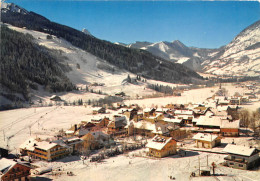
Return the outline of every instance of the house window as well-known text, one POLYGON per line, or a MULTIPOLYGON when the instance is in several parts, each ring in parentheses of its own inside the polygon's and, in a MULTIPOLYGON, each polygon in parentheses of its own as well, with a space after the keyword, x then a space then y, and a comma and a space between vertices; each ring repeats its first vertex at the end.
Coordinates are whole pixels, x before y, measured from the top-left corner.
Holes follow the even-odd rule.
POLYGON ((234 165, 234 163, 232 162, 228 163, 231 165, 234 165))
POLYGON ((239 167, 243 167, 244 165, 243 164, 239 164, 239 167))

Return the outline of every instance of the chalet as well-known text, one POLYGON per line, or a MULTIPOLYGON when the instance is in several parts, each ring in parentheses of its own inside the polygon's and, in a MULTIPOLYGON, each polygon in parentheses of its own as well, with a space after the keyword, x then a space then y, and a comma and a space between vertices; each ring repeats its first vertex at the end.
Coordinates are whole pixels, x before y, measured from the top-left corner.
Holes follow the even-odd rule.
POLYGON ((9 159, 3 158, 1 159, 0 160, 0 180, 2 181, 19 180, 29 180, 30 176, 30 166, 22 162, 17 162, 9 159))
POLYGON ((194 112, 190 110, 176 110, 174 113, 174 115, 178 117, 178 119, 182 119, 184 122, 184 124, 192 124, 192 119, 193 121, 194 115, 193 117, 194 112))
POLYGON ((177 144, 175 140, 170 137, 158 136, 157 134, 152 140, 147 143, 146 147, 149 148, 149 153, 147 153, 151 156, 160 158, 168 156, 174 154, 176 154, 176 146, 177 144))
POLYGON ((184 120, 183 119, 173 118, 164 118, 164 121, 168 123, 173 123, 175 125, 179 126, 183 126, 184 124, 184 120))
POLYGON ((124 115, 131 120, 133 119, 136 114, 137 116, 137 112, 138 112, 136 108, 131 109, 123 108, 118 111, 119 115, 120 113, 124 115))
POLYGON ((21 153, 25 153, 25 152, 32 158, 48 161, 50 161, 61 158, 69 154, 70 153, 68 149, 70 147, 66 146, 62 146, 56 143, 49 142, 45 141, 36 141, 32 144, 29 139, 28 143, 27 141, 21 146, 20 147, 21 153), (23 146, 25 146, 24 148, 23 150, 23 146), (27 143, 29 144, 26 144, 27 143))
POLYGON ((156 114, 155 116, 144 117, 143 119, 152 123, 161 122, 162 122, 164 118, 164 114, 162 113, 158 114, 160 113, 156 114))
POLYGON ((203 116, 206 115, 206 114, 209 110, 209 114, 213 115, 211 114, 213 114, 208 107, 200 106, 193 108, 194 116, 195 117, 203 116))
POLYGON ((235 137, 239 136, 240 126, 240 120, 233 120, 235 121, 227 120, 222 120, 220 127, 220 132, 222 136, 231 136, 235 137))
POLYGON ((109 122, 108 126, 107 124, 108 130, 108 134, 125 134, 125 129, 124 129, 127 124, 127 122, 125 116, 114 115, 113 118, 113 120, 109 122))
POLYGON ((136 135, 136 134, 150 137, 154 137, 156 135, 162 135, 166 136, 169 135, 169 125, 166 124, 156 123, 155 124, 148 121, 143 120, 136 122, 132 121, 127 125, 125 126, 126 130, 128 133, 128 135, 136 135))
POLYGON ((56 143, 64 147, 67 147, 70 154, 73 154, 77 152, 78 151, 77 149, 79 146, 80 148, 83 143, 83 140, 80 138, 76 137, 72 137, 70 138, 65 138, 53 141, 53 143, 56 143))
POLYGON ((147 117, 154 116, 155 110, 154 108, 145 108, 143 111, 144 118, 145 117, 147 117))
POLYGON ((110 120, 108 119, 110 118, 98 116, 95 116, 91 118, 91 123, 92 123, 97 126, 102 127, 106 127, 108 124, 110 120))
POLYGON ((241 146, 236 145, 232 144, 228 144, 222 151, 228 153, 228 156, 224 158, 226 166, 239 169, 248 170, 246 169, 251 169, 259 165, 260 161, 259 158, 259 154, 256 148, 241 146))
POLYGON ((197 133, 197 134, 193 136, 193 140, 194 138, 196 142, 196 147, 199 148, 212 148, 216 146, 220 145, 221 141, 220 137, 216 135, 201 133, 197 133))
POLYGON ((62 101, 62 100, 59 96, 55 95, 51 96, 50 100, 55 101, 62 101))
POLYGON ((106 109, 102 107, 94 107, 92 110, 92 114, 106 113, 106 109))
POLYGON ((230 99, 230 104, 233 105, 240 105, 240 98, 239 97, 235 97, 230 99))
POLYGON ((164 107, 166 108, 178 110, 184 109, 186 107, 182 104, 168 104, 164 107))
POLYGON ((205 116, 201 116, 197 119, 193 121, 196 121, 196 126, 197 126, 201 129, 209 128, 210 129, 220 129, 221 119, 222 118, 217 116, 207 117, 205 116))
POLYGON ((164 114, 168 112, 170 110, 167 108, 157 108, 155 111, 156 114, 164 114))

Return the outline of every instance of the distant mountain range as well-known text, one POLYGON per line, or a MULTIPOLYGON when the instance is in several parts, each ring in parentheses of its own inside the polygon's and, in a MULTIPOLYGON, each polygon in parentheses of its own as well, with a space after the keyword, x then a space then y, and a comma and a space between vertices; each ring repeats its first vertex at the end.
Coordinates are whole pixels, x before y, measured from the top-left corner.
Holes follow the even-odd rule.
POLYGON ((132 48, 146 50, 155 55, 168 60, 182 64, 196 71, 210 73, 220 75, 231 75, 248 76, 252 76, 259 75, 260 66, 260 62, 259 58, 260 54, 260 21, 257 21, 252 25, 243 30, 240 34, 235 37, 234 40, 227 45, 216 49, 208 49, 202 48, 188 47, 178 40, 171 42, 167 42, 165 41, 156 43, 146 42, 136 42, 128 45, 120 43, 120 45, 132 48))

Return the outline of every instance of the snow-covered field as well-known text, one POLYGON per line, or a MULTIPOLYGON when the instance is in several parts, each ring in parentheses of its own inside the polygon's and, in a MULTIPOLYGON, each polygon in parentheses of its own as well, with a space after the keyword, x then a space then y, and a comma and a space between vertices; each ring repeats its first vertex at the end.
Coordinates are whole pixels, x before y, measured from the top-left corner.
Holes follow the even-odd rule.
MULTIPOLYGON (((75 159, 75 157, 67 158, 64 162, 66 163, 58 162, 51 162, 52 166, 62 169, 60 176, 53 176, 50 174, 43 175, 51 179, 63 181, 68 180, 82 180, 105 181, 103 180, 112 181, 117 181, 122 180, 131 181, 135 180, 137 181, 142 180, 147 181, 156 180, 161 181, 170 180, 170 176, 175 177, 175 180, 181 181, 194 180, 201 180, 205 181, 210 180, 216 180, 231 181, 235 180, 240 181, 256 181, 260 179, 260 171, 246 171, 228 168, 218 165, 216 169, 216 174, 224 174, 227 176, 205 177, 200 177, 190 178, 191 171, 198 173, 199 163, 200 158, 200 166, 202 167, 207 165, 207 156, 209 166, 213 161, 217 164, 221 163, 226 155, 192 151, 188 151, 185 158, 177 155, 174 155, 170 157, 159 159, 153 159, 141 157, 134 157, 132 152, 127 155, 121 155, 107 159, 100 163, 95 163, 87 161, 83 162, 80 160, 69 162, 66 161, 75 159), (73 172, 74 176, 66 176, 68 171, 73 172)), ((142 151, 145 149, 134 151, 137 153, 142 151)))

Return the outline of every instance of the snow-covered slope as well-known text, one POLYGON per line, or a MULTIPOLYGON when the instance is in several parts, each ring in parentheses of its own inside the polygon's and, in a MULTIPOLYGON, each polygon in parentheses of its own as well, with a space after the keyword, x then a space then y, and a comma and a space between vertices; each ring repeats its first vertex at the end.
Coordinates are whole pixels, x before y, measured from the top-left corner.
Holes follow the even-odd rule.
POLYGON ((228 75, 249 76, 253 76, 260 75, 260 21, 258 21, 245 29, 238 35, 216 55, 212 55, 212 60, 208 60, 203 63, 204 69, 207 73, 212 73, 220 75, 228 75))
MULTIPOLYGON (((146 83, 142 82, 138 82, 137 84, 130 84, 125 81, 129 74, 131 78, 136 78, 136 75, 124 70, 118 68, 95 56, 72 45, 64 39, 58 38, 56 36, 52 36, 52 39, 47 39, 48 34, 23 28, 19 28, 11 25, 8 25, 9 28, 22 33, 27 34, 31 34, 34 38, 35 42, 40 45, 56 51, 62 56, 65 63, 69 65, 73 69, 66 74, 73 84, 74 84, 78 87, 83 89, 83 91, 75 91, 68 93, 55 93, 56 95, 61 96, 62 99, 72 103, 74 100, 83 99, 83 101, 102 98, 106 95, 94 94, 89 92, 85 92, 86 86, 89 86, 89 89, 93 89, 96 93, 100 90, 104 93, 110 95, 114 95, 115 93, 124 92, 129 96, 136 99, 137 93, 139 97, 152 94, 156 91, 146 88, 147 83, 158 84, 164 84, 173 87, 178 86, 175 84, 167 83, 148 79, 146 83), (91 86, 96 83, 100 86, 91 86)), ((41 99, 47 102, 53 94, 45 91, 41 87, 38 91, 34 91, 34 100, 38 100, 41 99)))

